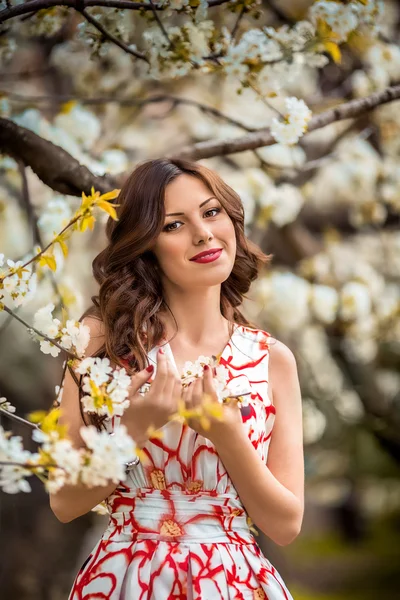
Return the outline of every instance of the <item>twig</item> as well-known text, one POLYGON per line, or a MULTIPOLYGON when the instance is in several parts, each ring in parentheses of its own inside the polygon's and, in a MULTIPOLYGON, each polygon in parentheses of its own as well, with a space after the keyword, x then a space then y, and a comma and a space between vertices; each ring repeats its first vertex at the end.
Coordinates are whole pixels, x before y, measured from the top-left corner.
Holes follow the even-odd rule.
POLYGON ((31 227, 33 234, 33 240, 36 245, 42 246, 42 243, 40 233, 38 226, 37 221, 30 198, 27 178, 26 175, 26 167, 23 161, 18 157, 17 162, 22 182, 22 198, 25 211, 28 217, 28 221, 31 227))
POLYGON ((1 403, 0 405, 0 414, 18 422, 28 426, 33 429, 40 429, 40 427, 36 424, 29 421, 12 413, 11 413, 5 409, 1 408, 1 403))
POLYGON ((51 105, 55 103, 63 104, 63 103, 71 100, 75 100, 83 105, 99 105, 107 103, 116 103, 123 107, 136 106, 140 108, 149 104, 160 103, 167 101, 171 102, 175 106, 182 105, 193 106, 205 113, 214 116, 248 132, 253 131, 257 131, 257 128, 248 126, 241 122, 225 114, 213 107, 191 99, 182 98, 168 94, 159 94, 143 99, 129 99, 116 96, 97 97, 87 98, 77 96, 73 94, 69 94, 45 96, 26 96, 13 92, 3 91, 2 93, 7 95, 12 100, 29 103, 29 104, 47 102, 51 105))
POLYGON ((245 12, 246 8, 244 4, 243 5, 239 14, 236 21, 231 33, 231 37, 232 41, 235 41, 235 38, 238 31, 239 26, 245 12))
POLYGON ((94 27, 108 40, 116 45, 127 53, 132 55, 139 59, 143 60, 148 63, 150 62, 144 54, 131 48, 122 41, 112 34, 106 30, 100 22, 93 17, 84 9, 81 10, 77 8, 77 12, 78 12, 94 27))
POLYGON ((69 356, 78 360, 82 360, 78 356, 68 350, 64 348, 55 340, 50 338, 32 326, 30 325, 9 308, 5 305, 3 305, 3 310, 9 314, 22 324, 29 330, 33 331, 38 335, 48 341, 52 344, 56 346, 62 351, 69 355, 69 356))
POLYGON ((170 48, 171 48, 175 47, 170 39, 168 34, 159 16, 158 16, 156 8, 152 0, 149 0, 150 5, 152 9, 154 17, 161 31, 169 44, 170 48))
POLYGON ((38 465, 27 463, 21 463, 14 461, 0 461, 0 465, 3 466, 18 466, 25 469, 41 469, 45 470, 51 468, 57 468, 62 470, 66 470, 64 468, 55 464, 51 464, 43 465, 42 464, 38 465))
MULTIPOLYGON (((26 167, 21 159, 17 159, 17 161, 22 181, 22 196, 24 207, 28 217, 28 220, 32 229, 33 235, 33 243, 42 248, 43 244, 36 216, 31 202, 26 174, 26 167)), ((61 296, 54 273, 50 270, 50 277, 52 286, 59 299, 61 296)))

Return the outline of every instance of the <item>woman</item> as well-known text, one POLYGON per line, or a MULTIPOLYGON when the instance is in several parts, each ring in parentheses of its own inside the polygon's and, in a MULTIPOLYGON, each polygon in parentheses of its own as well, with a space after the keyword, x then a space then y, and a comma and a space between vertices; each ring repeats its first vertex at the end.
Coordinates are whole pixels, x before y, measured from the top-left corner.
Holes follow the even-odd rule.
MULTIPOLYGON (((278 545, 288 545, 300 532, 303 513, 304 480, 300 391, 295 360, 291 351, 264 331, 251 327, 239 309, 244 295, 268 257, 245 238, 243 208, 239 197, 216 173, 194 162, 161 159, 144 162, 135 169, 119 193, 119 220, 107 222, 108 246, 94 259, 93 270, 101 289, 85 322, 91 328, 91 340, 87 354, 108 356, 114 365, 127 365, 132 377, 130 403, 121 420, 142 450, 139 465, 132 461, 126 482, 90 489, 83 486, 65 487, 50 498, 52 510, 65 523, 83 514, 105 499, 110 513, 110 524, 77 576, 70 596, 71 600, 91 599, 132 600, 202 599, 206 600, 242 598, 278 600, 292 598, 280 575, 261 552, 253 536, 252 522, 278 545), (186 424, 170 419, 182 398, 188 407, 201 407, 206 398, 217 399, 211 362, 203 357, 215 357, 227 369, 228 379, 246 381, 250 388, 249 404, 240 408, 235 400, 223 405, 223 419, 212 418, 205 430, 195 418, 186 424), (202 367, 191 385, 182 386, 181 373, 202 356, 202 367), (148 436, 153 429, 161 429, 161 435, 148 436)), ((78 390, 70 374, 66 374, 61 417, 77 445, 83 444, 78 432, 83 423, 78 390)), ((114 422, 99 423, 112 432, 114 422)))

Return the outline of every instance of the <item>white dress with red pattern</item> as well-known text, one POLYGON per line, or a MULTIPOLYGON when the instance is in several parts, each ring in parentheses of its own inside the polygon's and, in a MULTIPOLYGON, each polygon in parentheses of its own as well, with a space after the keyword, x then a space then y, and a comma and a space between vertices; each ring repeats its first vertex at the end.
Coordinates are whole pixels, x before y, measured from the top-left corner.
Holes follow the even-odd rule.
MULTIPOLYGON (((162 437, 146 442, 140 463, 107 499, 110 516, 108 527, 76 577, 69 599, 74 600, 281 600, 294 600, 279 573, 263 554, 256 542, 244 508, 230 479, 211 442, 187 426, 171 421, 162 428, 162 437)), ((228 368, 230 379, 244 375, 248 378, 252 391, 248 409, 244 411, 243 424, 257 453, 266 461, 275 417, 275 408, 268 396, 269 333, 237 324, 218 362, 228 368)), ((148 354, 150 363, 156 367, 157 346, 148 354)), ((167 343, 163 349, 176 368, 171 348, 167 343)))

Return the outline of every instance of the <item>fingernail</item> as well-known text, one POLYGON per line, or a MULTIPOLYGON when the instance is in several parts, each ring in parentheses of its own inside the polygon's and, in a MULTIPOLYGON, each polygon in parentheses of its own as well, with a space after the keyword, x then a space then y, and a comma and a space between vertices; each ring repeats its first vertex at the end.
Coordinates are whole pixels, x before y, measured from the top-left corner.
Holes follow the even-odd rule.
POLYGON ((164 354, 164 350, 161 348, 159 348, 159 352, 160 354, 164 354))
POLYGON ((207 365, 204 366, 204 371, 208 371, 209 370, 209 366, 207 365))
POLYGON ((150 366, 146 367, 146 371, 150 373, 153 372, 154 368, 154 366, 152 365, 148 365, 150 366))

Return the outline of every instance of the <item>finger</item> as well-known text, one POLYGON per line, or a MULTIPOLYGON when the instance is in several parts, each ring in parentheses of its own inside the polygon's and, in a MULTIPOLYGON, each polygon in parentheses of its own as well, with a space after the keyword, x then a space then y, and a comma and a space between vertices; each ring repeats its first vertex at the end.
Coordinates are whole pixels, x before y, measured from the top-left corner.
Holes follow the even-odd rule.
POLYGON ((194 383, 193 385, 192 398, 192 405, 193 407, 197 407, 201 405, 203 400, 203 377, 198 377, 194 383))
POLYGON ((145 383, 149 380, 152 375, 154 371, 153 365, 149 365, 149 366, 131 376, 131 389, 133 393, 137 393, 137 392, 142 386, 145 383))
POLYGON ((162 348, 160 348, 157 353, 157 370, 152 387, 152 392, 155 394, 163 394, 164 388, 167 380, 168 372, 168 367, 167 358, 162 348))
POLYGON ((207 365, 204 366, 203 383, 203 388, 204 394, 206 394, 215 400, 217 397, 216 392, 214 386, 213 377, 211 368, 207 365))
POLYGON ((177 376, 175 376, 175 380, 174 385, 171 396, 171 408, 172 412, 176 412, 178 405, 179 402, 182 398, 182 388, 181 379, 177 376))
POLYGON ((167 376, 164 387, 163 394, 164 400, 166 407, 173 408, 174 404, 174 390, 177 384, 178 380, 177 374, 176 374, 170 361, 167 361, 167 376))
POLYGON ((182 394, 182 398, 185 404, 186 409, 187 408, 192 408, 192 401, 193 383, 191 383, 184 388, 183 387, 182 394))

